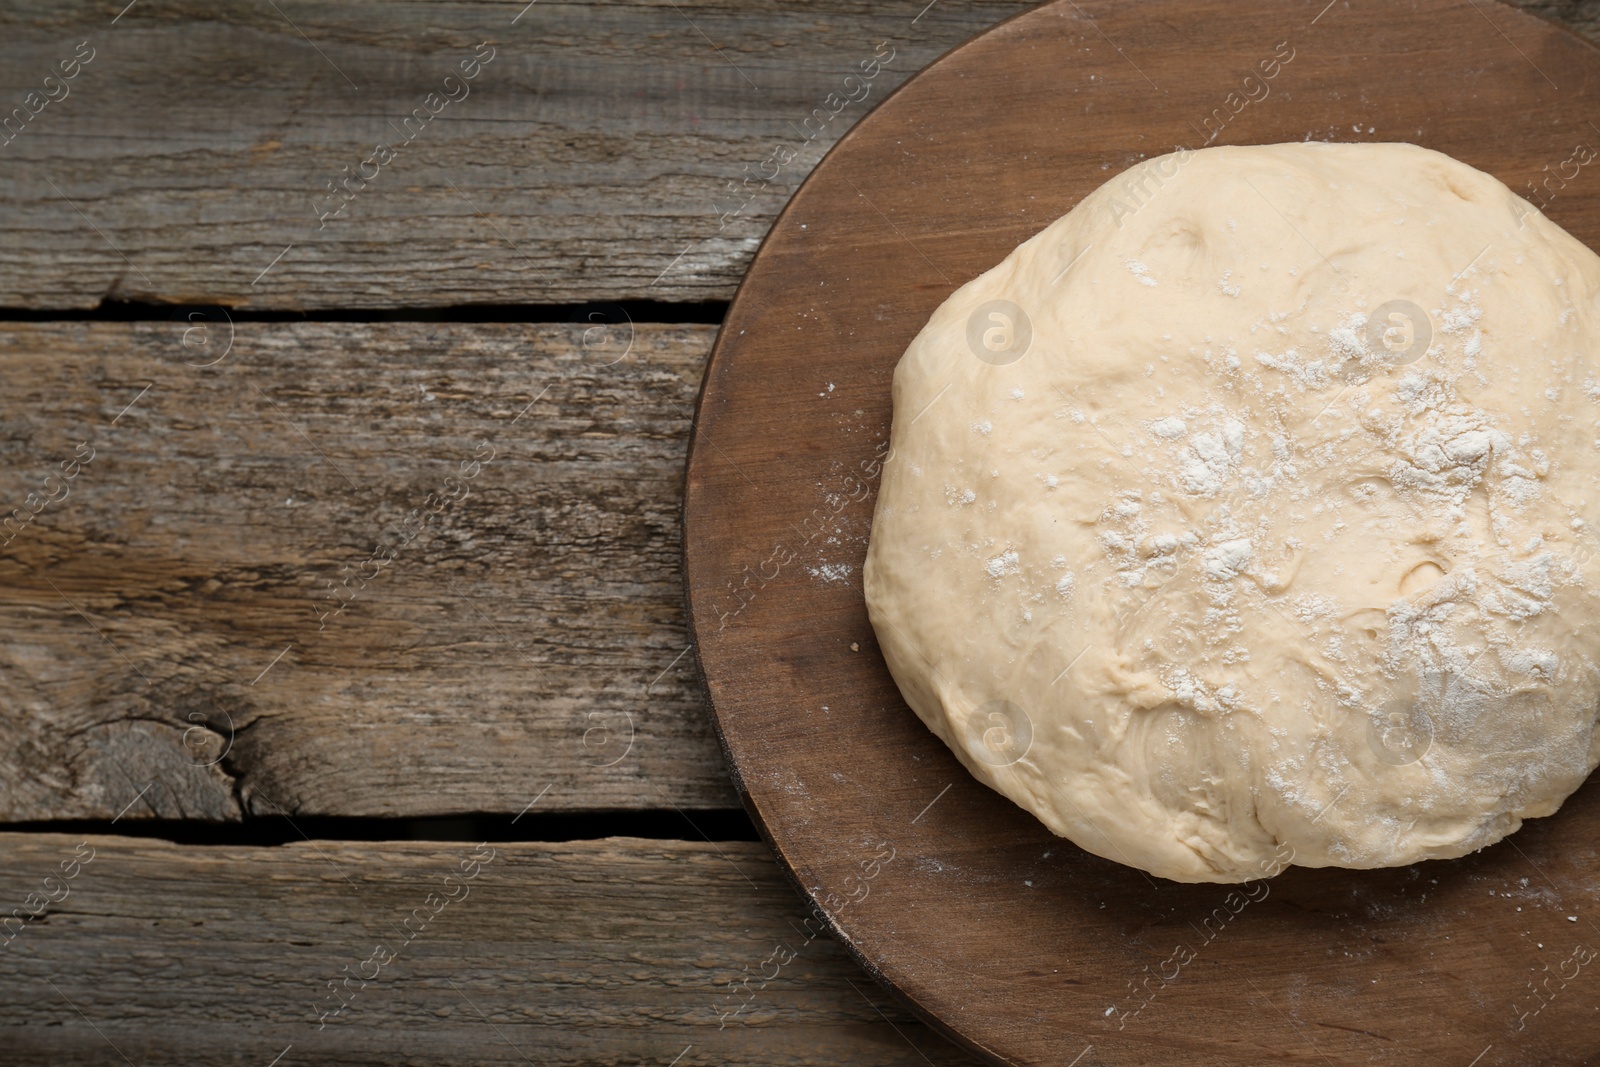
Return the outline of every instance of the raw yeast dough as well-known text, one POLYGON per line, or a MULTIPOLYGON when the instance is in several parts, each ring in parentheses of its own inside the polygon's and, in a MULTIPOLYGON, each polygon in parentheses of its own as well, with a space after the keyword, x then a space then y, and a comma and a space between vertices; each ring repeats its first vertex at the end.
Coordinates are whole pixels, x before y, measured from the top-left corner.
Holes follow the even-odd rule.
POLYGON ((1600 634, 1600 376, 1600 258, 1489 176, 1437 152, 1404 144, 1301 144, 1193 150, 1148 161, 1113 180, 944 302, 910 346, 894 374, 894 421, 865 571, 867 605, 889 667, 908 703, 974 775, 1089 852, 1178 881, 1240 882, 1293 864, 1369 868, 1468 854, 1555 810, 1595 766, 1600 634))

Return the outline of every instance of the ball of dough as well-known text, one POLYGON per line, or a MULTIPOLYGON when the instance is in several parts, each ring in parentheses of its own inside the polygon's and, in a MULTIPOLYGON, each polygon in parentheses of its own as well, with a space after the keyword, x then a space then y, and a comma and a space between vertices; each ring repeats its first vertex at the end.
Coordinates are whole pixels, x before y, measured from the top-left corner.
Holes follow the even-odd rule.
POLYGON ((1296 865, 1371 868, 1466 855, 1555 810, 1596 765, 1597 670, 1600 383, 1590 366, 1600 335, 1600 258, 1490 176, 1439 153, 1406 144, 1301 144, 1190 150, 1148 161, 1114 179, 943 303, 912 343, 894 373, 892 448, 884 467, 864 577, 868 610, 889 667, 909 705, 977 777, 1089 852, 1180 882, 1238 882, 1296 865))

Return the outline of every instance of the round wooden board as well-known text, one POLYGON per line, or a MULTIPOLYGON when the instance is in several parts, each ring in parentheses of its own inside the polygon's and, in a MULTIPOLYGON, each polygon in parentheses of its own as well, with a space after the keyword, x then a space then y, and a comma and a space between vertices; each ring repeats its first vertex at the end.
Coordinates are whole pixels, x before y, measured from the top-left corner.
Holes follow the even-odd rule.
MULTIPOLYGON (((1242 898, 1227 887, 1175 885, 1081 851, 972 778, 904 704, 881 659, 864 607, 860 577, 891 413, 890 374, 909 341, 946 297, 1128 165, 1183 145, 1268 143, 1308 139, 1408 141, 1444 151, 1521 189, 1562 171, 1546 213, 1593 248, 1600 238, 1600 166, 1570 174, 1577 145, 1600 146, 1600 52, 1570 33, 1491 0, 1388 4, 1063 0, 1017 17, 942 58, 864 118, 809 177, 768 236, 732 306, 706 372, 687 471, 685 565, 692 627, 716 721, 743 800, 800 887, 822 905, 859 961, 934 1025, 998 1063, 1071 1065, 1324 1063, 1485 1067, 1600 1062, 1600 961, 1583 963, 1600 943, 1600 788, 1588 784, 1555 817, 1534 821, 1508 841, 1462 860, 1367 872, 1293 868, 1242 898), (1294 57, 1261 82, 1259 64, 1289 49, 1294 57)), ((785 981, 780 954, 754 985, 785 981)))

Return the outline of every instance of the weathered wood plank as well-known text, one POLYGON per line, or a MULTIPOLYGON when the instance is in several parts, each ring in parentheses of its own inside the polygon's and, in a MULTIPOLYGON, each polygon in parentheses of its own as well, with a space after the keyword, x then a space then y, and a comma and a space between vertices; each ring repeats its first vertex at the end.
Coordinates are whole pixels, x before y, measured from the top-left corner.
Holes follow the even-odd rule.
POLYGON ((960 42, 1030 5, 1027 0, 893 3, 832 0, 778 6, 746 0, 636 0, 603 4, 479 0, 457 4, 282 0, 277 5, 137 4, 113 22, 126 0, 9 4, 0 13, 0 100, 8 110, 39 94, 0 151, 0 207, 11 239, 0 244, 0 307, 91 307, 105 297, 283 308, 556 303, 597 299, 721 300, 729 298, 767 226, 806 172, 855 120, 912 72, 960 42), (486 40, 494 52, 470 82, 443 83, 486 40), (462 97, 407 129, 402 122, 434 92, 462 97), (348 178, 350 201, 340 216, 321 219, 342 205, 328 186, 348 178), (844 83, 866 62, 871 81, 844 83), (89 63, 69 66, 84 40, 89 63), (62 61, 76 77, 60 82, 62 61))
MULTIPOLYGON (((95 57, 24 125, 0 150, 0 206, 13 239, 0 245, 0 307, 84 307, 108 297, 287 308, 561 302, 628 297, 682 300, 728 299, 777 210, 827 148, 885 93, 947 49, 1032 4, 1019 0, 895 4, 840 0, 776 7, 747 0, 589 4, 479 0, 464 4, 288 2, 256 9, 207 3, 135 5, 113 23, 122 2, 10 4, 0 14, 0 101, 8 109, 48 100, 44 80, 87 39, 95 57), (485 39, 497 50, 458 103, 445 104, 410 142, 400 124, 485 39), (882 41, 894 56, 864 89, 843 79, 877 52, 882 41), (356 194, 342 216, 319 222, 348 166, 356 194), (380 142, 396 149, 391 163, 361 167, 380 142), (773 157, 781 145, 796 151, 786 162, 773 157)), ((1569 0, 1536 0, 1522 5, 1596 38, 1600 27, 1589 6, 1569 0)))
POLYGON ((114 817, 147 785, 128 816, 233 820, 243 812, 381 816, 483 811, 515 814, 536 797, 544 809, 737 807, 705 713, 682 617, 678 510, 690 413, 714 327, 639 326, 630 334, 559 324, 238 324, 214 323, 204 335, 199 322, 5 324, 0 334, 0 510, 13 518, 0 544, 0 821, 114 817))
POLYGON ((562 844, 305 844, 275 848, 187 848, 134 839, 0 834, 0 916, 39 908, 42 896, 59 897, 38 919, 0 931, 0 988, 7 990, 0 1025, 8 1065, 121 1064, 118 1052, 138 1065, 268 1064, 287 1049, 280 1067, 319 1062, 384 1065, 397 1063, 771 1065, 972 1065, 974 1060, 915 1021, 855 965, 826 932, 808 941, 807 911, 762 844, 611 840, 562 844))

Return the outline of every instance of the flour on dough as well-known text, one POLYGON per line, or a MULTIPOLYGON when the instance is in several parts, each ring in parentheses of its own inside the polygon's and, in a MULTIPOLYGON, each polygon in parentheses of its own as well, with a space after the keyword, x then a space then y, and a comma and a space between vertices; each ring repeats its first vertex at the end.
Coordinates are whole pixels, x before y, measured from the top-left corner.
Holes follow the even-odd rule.
POLYGON ((1371 868, 1467 854, 1556 809, 1596 765, 1600 563, 1600 379, 1592 368, 1600 329, 1600 258, 1489 176, 1439 153, 1404 144, 1303 144, 1193 150, 1148 161, 1104 186, 945 302, 911 344, 895 372, 892 449, 884 468, 864 577, 868 609, 889 666, 910 706, 977 777, 1089 852, 1178 881, 1236 882, 1276 871, 1290 850, 1296 865, 1371 868))

